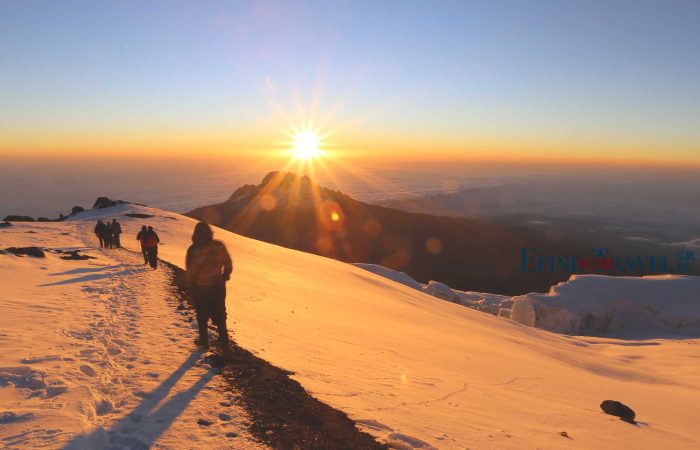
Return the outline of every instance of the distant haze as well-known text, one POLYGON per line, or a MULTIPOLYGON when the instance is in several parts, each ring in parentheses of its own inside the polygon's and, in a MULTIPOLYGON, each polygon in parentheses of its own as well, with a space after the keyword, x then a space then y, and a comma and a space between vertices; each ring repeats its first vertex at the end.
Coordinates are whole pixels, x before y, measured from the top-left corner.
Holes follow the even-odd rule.
MULTIPOLYGON (((697 172, 643 169, 485 165, 464 162, 459 164, 424 163, 368 165, 364 168, 327 164, 327 172, 317 167, 314 178, 322 185, 342 191, 362 201, 433 213, 479 217, 528 214, 534 217, 586 217, 613 224, 621 221, 650 226, 667 234, 675 228, 692 229, 700 224, 700 179, 697 172), (414 202, 420 198, 419 207, 414 202)), ((77 205, 89 208, 97 196, 105 196, 181 212, 227 199, 242 184, 258 184, 266 173, 284 168, 283 161, 240 159, 162 160, 145 157, 141 159, 83 159, 78 161, 43 159, 4 160, 0 168, 0 218, 12 213, 53 218, 77 205)))

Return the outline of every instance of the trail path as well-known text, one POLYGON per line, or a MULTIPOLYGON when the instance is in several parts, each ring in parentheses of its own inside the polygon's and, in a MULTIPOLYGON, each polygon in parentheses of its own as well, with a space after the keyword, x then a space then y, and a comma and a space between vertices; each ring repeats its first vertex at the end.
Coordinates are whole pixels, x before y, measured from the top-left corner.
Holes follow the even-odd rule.
POLYGON ((249 417, 230 394, 224 393, 223 381, 193 345, 194 332, 186 311, 175 311, 180 299, 172 284, 172 273, 166 265, 154 271, 144 266, 141 255, 124 249, 103 250, 95 247, 88 222, 71 224, 70 236, 84 236, 82 243, 65 234, 67 224, 42 226, 38 234, 24 234, 31 230, 14 229, 13 245, 41 245, 50 249, 77 248, 96 258, 85 261, 65 261, 49 250, 46 259, 4 257, 0 269, 6 301, 0 302, 0 314, 16 317, 18 321, 5 323, 0 330, 0 342, 7 351, 0 358, 0 388, 0 403, 11 408, 0 412, 0 447, 13 448, 192 448, 262 448, 249 436, 249 417), (26 282, 18 283, 12 277, 26 277, 26 282), (36 335, 46 338, 37 342, 36 335))

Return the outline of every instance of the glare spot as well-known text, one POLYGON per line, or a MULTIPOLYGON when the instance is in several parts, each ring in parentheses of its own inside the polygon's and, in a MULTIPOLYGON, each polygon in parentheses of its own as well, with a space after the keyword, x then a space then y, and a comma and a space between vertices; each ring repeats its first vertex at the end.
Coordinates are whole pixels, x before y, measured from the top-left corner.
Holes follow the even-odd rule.
POLYGON ((436 255, 442 252, 442 243, 438 238, 432 237, 427 240, 425 245, 428 252, 428 253, 436 255))
POLYGON ((264 194, 260 200, 260 205, 263 210, 267 211, 271 211, 275 209, 277 205, 277 201, 275 197, 271 195, 267 194, 264 194))
POLYGON ((338 212, 334 211, 331 214, 331 220, 335 221, 336 222, 340 220, 340 214, 338 212))

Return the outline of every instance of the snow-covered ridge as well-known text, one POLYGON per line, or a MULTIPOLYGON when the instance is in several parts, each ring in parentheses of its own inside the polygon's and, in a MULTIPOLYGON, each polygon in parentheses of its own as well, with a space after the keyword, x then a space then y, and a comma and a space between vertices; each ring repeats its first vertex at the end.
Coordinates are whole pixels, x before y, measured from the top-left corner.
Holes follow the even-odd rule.
MULTIPOLYGON (((295 373, 294 378, 319 399, 346 412, 366 430, 398 449, 531 448, 698 448, 696 417, 700 416, 700 391, 696 382, 700 377, 696 339, 639 341, 574 337, 554 334, 445 301, 348 264, 259 242, 217 229, 214 236, 223 241, 234 257, 234 272, 229 285, 229 323, 239 344, 274 364, 295 373), (633 407, 643 425, 635 427, 602 414, 597 406, 605 399, 617 399, 633 407)), ((80 246, 89 254, 93 220, 118 217, 125 232, 121 241, 134 251, 138 248, 134 236, 141 225, 154 225, 162 239, 161 258, 181 267, 195 222, 178 214, 135 205, 120 206, 81 213, 62 223, 31 225, 37 234, 24 234, 20 243, 18 229, 0 231, 0 248, 42 239, 44 227, 51 227, 55 239, 65 239, 65 247, 80 246), (141 214, 144 218, 129 217, 124 214, 141 214)), ((35 277, 43 277, 40 260, 0 254, 0 264, 22 264, 27 276, 17 277, 17 269, 0 267, 1 284, 12 288, 13 296, 28 305, 43 302, 35 277)), ((8 313, 0 316, 2 348, 13 348, 2 356, 0 367, 23 367, 22 359, 33 356, 30 348, 16 346, 8 313)), ((83 288, 103 288, 99 278, 90 278, 70 286, 83 288)), ((70 290, 76 306, 89 299, 89 290, 70 290)), ((47 318, 47 331, 52 332, 50 317, 57 312, 42 307, 35 316, 47 318)), ((161 298, 141 298, 144 307, 161 298)), ((16 300, 2 300, 0 306, 14 305, 16 300)))
POLYGON ((534 293, 512 297, 486 293, 458 291, 434 280, 423 286, 406 274, 378 266, 363 264, 355 265, 435 297, 468 307, 515 320, 521 323, 559 333, 574 335, 605 336, 648 338, 661 337, 700 337, 700 276, 662 275, 635 277, 616 277, 600 275, 572 275, 569 280, 553 286, 548 293, 534 293))

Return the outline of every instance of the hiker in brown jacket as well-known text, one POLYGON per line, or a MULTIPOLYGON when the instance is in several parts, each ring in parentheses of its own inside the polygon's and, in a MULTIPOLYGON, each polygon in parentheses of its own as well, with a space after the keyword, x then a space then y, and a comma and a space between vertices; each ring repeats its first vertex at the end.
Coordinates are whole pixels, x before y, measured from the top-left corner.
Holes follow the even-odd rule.
POLYGON ((195 227, 192 237, 193 244, 188 248, 186 258, 186 279, 191 288, 192 294, 199 330, 199 338, 194 342, 204 349, 208 349, 208 330, 207 325, 210 318, 218 330, 220 343, 225 357, 229 358, 233 356, 228 334, 226 319, 226 283, 230 278, 232 270, 232 263, 229 253, 222 242, 213 239, 213 230, 205 223, 199 222, 195 227))

